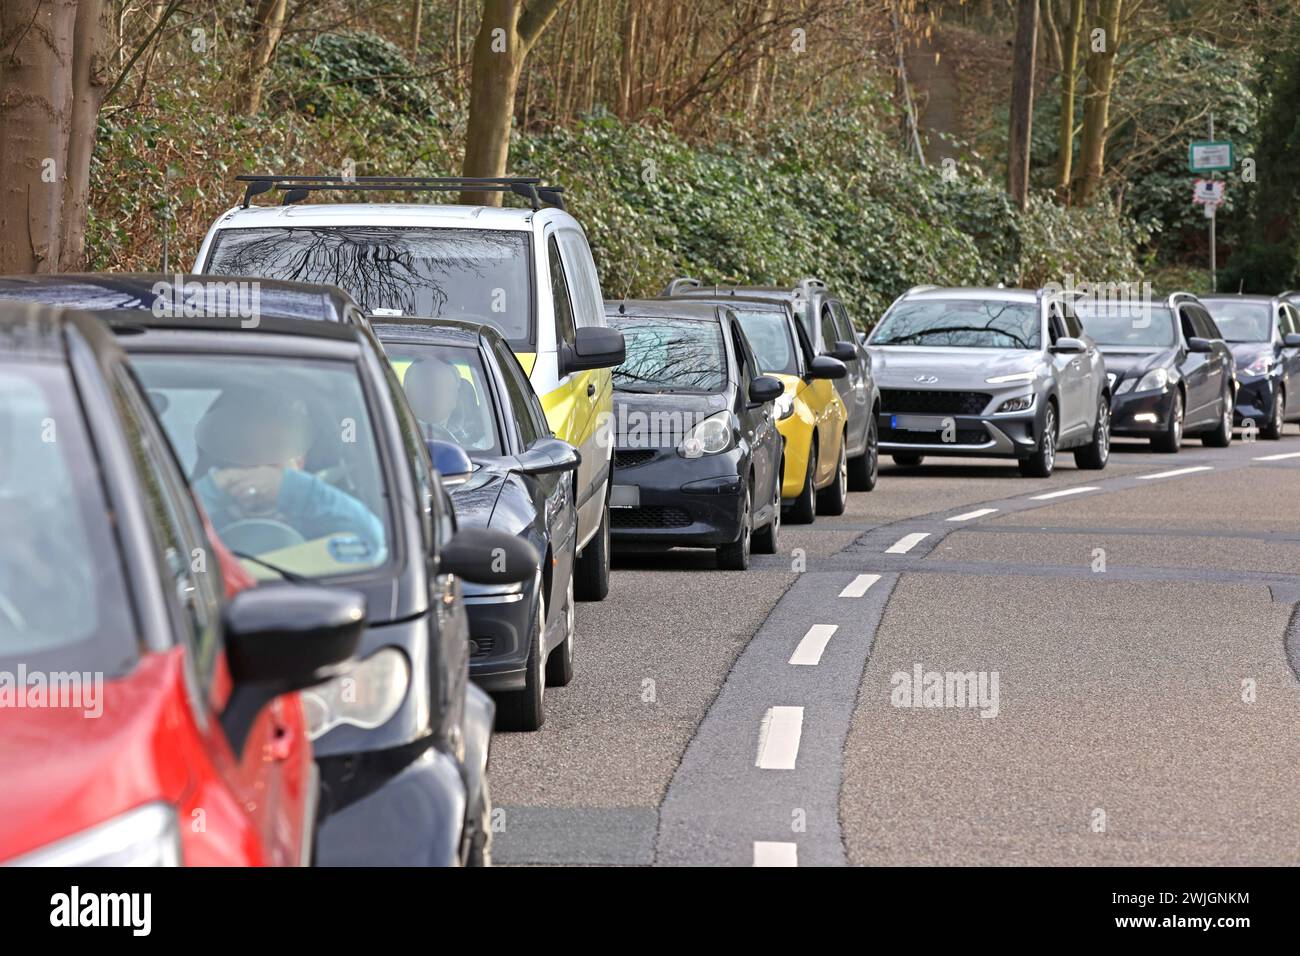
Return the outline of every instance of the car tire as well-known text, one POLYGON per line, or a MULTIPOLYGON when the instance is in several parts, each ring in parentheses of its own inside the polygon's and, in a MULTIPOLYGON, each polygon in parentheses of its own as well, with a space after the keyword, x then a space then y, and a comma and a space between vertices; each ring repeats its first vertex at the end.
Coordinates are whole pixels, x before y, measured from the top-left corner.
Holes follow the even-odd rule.
POLYGON ((789 508, 786 517, 789 522, 795 524, 811 524, 815 519, 816 514, 815 505, 816 493, 814 487, 815 468, 817 456, 817 445, 815 441, 810 446, 807 471, 802 489, 789 508))
POLYGON ((1279 387, 1274 392, 1274 401, 1269 421, 1259 430, 1259 435, 1262 439, 1271 440, 1280 440, 1284 426, 1284 395, 1279 387))
POLYGON ((525 687, 521 690, 500 694, 497 704, 497 726, 499 730, 516 731, 536 731, 545 723, 544 692, 546 681, 546 671, 544 646, 545 604, 540 579, 537 584, 537 613, 530 637, 529 653, 526 662, 525 687))
POLYGON ((574 672, 574 636, 576 628, 575 617, 575 589, 572 573, 566 589, 565 608, 566 636, 560 644, 552 650, 546 661, 546 686, 557 687, 567 686, 572 680, 574 672))
POLYGON ((1174 392, 1169 424, 1163 433, 1151 439, 1152 448, 1156 451, 1163 453, 1177 453, 1181 448, 1183 433, 1183 423, 1184 409, 1181 391, 1174 392))
POLYGON ((755 553, 766 554, 776 554, 778 550, 778 542, 781 520, 781 474, 783 474, 783 462, 774 479, 773 516, 767 525, 763 528, 754 532, 752 543, 752 548, 755 553))
POLYGON ((1092 440, 1085 446, 1075 451, 1074 456, 1077 468, 1087 470, 1103 470, 1108 462, 1110 447, 1110 405, 1106 396, 1102 396, 1099 403, 1096 423, 1092 440))
POLYGON ((841 445, 836 467, 836 471, 831 483, 825 488, 817 492, 816 511, 818 515, 837 516, 844 514, 847 505, 848 483, 848 468, 845 441, 846 436, 842 436, 841 445))
POLYGON ((1048 402, 1044 416, 1043 431, 1035 451, 1030 457, 1019 461, 1019 470, 1024 477, 1050 478, 1054 470, 1056 454, 1056 437, 1057 427, 1055 406, 1048 402))
POLYGON ((1230 446, 1233 438, 1233 418, 1234 404, 1231 389, 1227 388, 1221 397, 1222 409, 1219 424, 1214 430, 1203 435, 1201 440, 1203 445, 1210 447, 1225 448, 1230 446))
POLYGON ((903 453, 896 453, 891 456, 895 464, 902 467, 916 467, 922 464, 925 456, 919 454, 903 453))
POLYGON ((576 597, 580 600, 587 601, 601 601, 607 596, 609 588, 610 566, 610 511, 607 493, 601 524, 596 534, 576 560, 574 572, 576 597))
POLYGON ((752 488, 747 486, 744 495, 740 525, 740 534, 737 541, 716 548, 718 567, 723 570, 743 571, 748 569, 750 561, 752 540, 752 488))
POLYGON ((878 481, 879 465, 879 457, 877 424, 873 413, 868 428, 867 447, 863 454, 849 460, 848 466, 848 481, 850 490, 868 492, 873 491, 878 481))

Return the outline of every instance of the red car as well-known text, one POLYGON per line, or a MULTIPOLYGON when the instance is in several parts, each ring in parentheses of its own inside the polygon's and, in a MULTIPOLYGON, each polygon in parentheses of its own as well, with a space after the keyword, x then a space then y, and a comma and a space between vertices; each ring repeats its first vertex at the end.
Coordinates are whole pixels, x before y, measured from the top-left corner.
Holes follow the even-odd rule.
POLYGON ((0 526, 5 529, 0 569, 0 862, 35 865, 297 865, 311 861, 318 784, 298 691, 339 674, 353 655, 364 625, 364 599, 351 592, 290 584, 238 590, 247 580, 232 557, 211 538, 144 395, 110 333, 90 314, 0 303, 0 526), (222 565, 237 576, 227 583, 222 565))

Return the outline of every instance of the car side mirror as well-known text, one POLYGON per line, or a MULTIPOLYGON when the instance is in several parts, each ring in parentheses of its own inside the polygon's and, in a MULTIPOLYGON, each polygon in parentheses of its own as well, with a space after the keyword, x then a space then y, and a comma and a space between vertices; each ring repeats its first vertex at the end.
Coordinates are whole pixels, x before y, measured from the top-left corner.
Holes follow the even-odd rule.
POLYGON ((1195 353, 1207 353, 1213 351, 1213 345, 1210 340, 1200 337, 1192 337, 1188 339, 1188 351, 1195 353))
POLYGON ((541 560, 537 551, 531 544, 515 535, 497 530, 466 528, 458 531, 439 551, 437 573, 452 574, 474 583, 490 585, 522 583, 530 579, 537 573, 541 560))
POLYGON ((836 341, 834 348, 828 353, 834 358, 842 362, 850 362, 856 360, 857 356, 857 352, 853 343, 845 341, 836 341))
POLYGON ((1289 333, 1284 336, 1283 343, 1285 348, 1300 348, 1300 333, 1289 333))
POLYGON ((772 376, 760 375, 752 380, 749 389, 748 396, 751 407, 774 401, 784 393, 784 384, 778 379, 772 376))
POLYGON ((255 720, 264 707, 280 695, 319 684, 346 671, 344 666, 354 655, 365 627, 366 611, 365 598, 356 592, 310 585, 267 585, 240 591, 224 608, 223 616, 226 657, 233 685, 229 700, 220 720, 233 752, 240 755, 255 720))
POLYGON ((831 355, 818 355, 811 361, 808 373, 808 379, 824 379, 833 380, 845 378, 847 374, 847 369, 843 362, 831 355))
POLYGON ((1087 346, 1082 340, 1072 337, 1062 336, 1052 345, 1049 351, 1056 354, 1079 354, 1087 351, 1087 346))
POLYGON ((581 458, 579 451, 567 442, 557 438, 545 437, 536 440, 521 454, 516 458, 518 465, 515 470, 523 474, 540 475, 569 472, 576 470, 580 464, 581 458))
POLYGON ((624 336, 619 330, 599 326, 586 326, 575 329, 575 345, 561 344, 561 376, 576 371, 616 367, 622 364, 626 357, 624 336))
POLYGON ((438 440, 428 440, 426 443, 433 466, 438 471, 443 484, 449 487, 464 483, 470 478, 474 469, 473 464, 465 450, 454 443, 438 440))

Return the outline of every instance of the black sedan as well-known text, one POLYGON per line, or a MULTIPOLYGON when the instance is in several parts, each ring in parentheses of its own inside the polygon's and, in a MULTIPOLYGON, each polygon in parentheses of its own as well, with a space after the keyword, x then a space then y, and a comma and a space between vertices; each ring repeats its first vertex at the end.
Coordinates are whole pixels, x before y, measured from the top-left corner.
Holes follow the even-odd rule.
POLYGON ((489 528, 514 535, 532 544, 542 560, 527 582, 497 585, 464 585, 471 632, 470 677, 498 700, 497 726, 504 729, 537 730, 544 723, 544 688, 569 684, 574 668, 574 564, 577 525, 573 473, 580 462, 576 448, 552 436, 543 409, 516 357, 500 334, 490 326, 431 319, 386 320, 374 326, 400 379, 426 439, 454 442, 466 451, 475 465, 470 478, 450 488, 457 519, 462 526, 489 528))
POLYGON ((1231 443, 1236 384, 1231 353, 1213 319, 1195 296, 1178 292, 1162 302, 1082 302, 1077 310, 1086 332, 1102 350, 1112 395, 1111 434, 1119 436, 1146 437, 1156 451, 1178 452, 1185 436, 1198 435, 1207 446, 1225 447, 1231 443))
POLYGON ((1233 354, 1239 386, 1234 417, 1236 424, 1248 428, 1254 426, 1263 439, 1280 439, 1285 422, 1300 420, 1300 310, 1282 298, 1256 295, 1206 297, 1202 300, 1221 330, 1233 354))
POLYGON ((752 549, 775 554, 780 524, 782 444, 772 405, 785 389, 780 380, 763 374, 734 311, 719 305, 676 300, 651 300, 606 304, 607 322, 626 337, 626 361, 614 370, 614 482, 611 494, 611 535, 616 545, 658 548, 678 546, 715 548, 719 567, 732 570, 747 569, 752 549))

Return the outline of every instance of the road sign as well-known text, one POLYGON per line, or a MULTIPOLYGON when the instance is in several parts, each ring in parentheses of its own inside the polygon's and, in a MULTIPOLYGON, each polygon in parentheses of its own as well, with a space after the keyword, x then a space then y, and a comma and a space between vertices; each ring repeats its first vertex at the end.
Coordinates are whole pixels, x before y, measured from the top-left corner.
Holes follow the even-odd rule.
POLYGON ((1194 186, 1194 204, 1218 205, 1224 202, 1225 196, 1225 182, 1216 180, 1197 179, 1194 186))
POLYGON ((1232 142, 1208 140, 1191 142, 1189 149, 1189 169, 1194 172, 1226 171, 1233 168, 1235 156, 1232 142))

